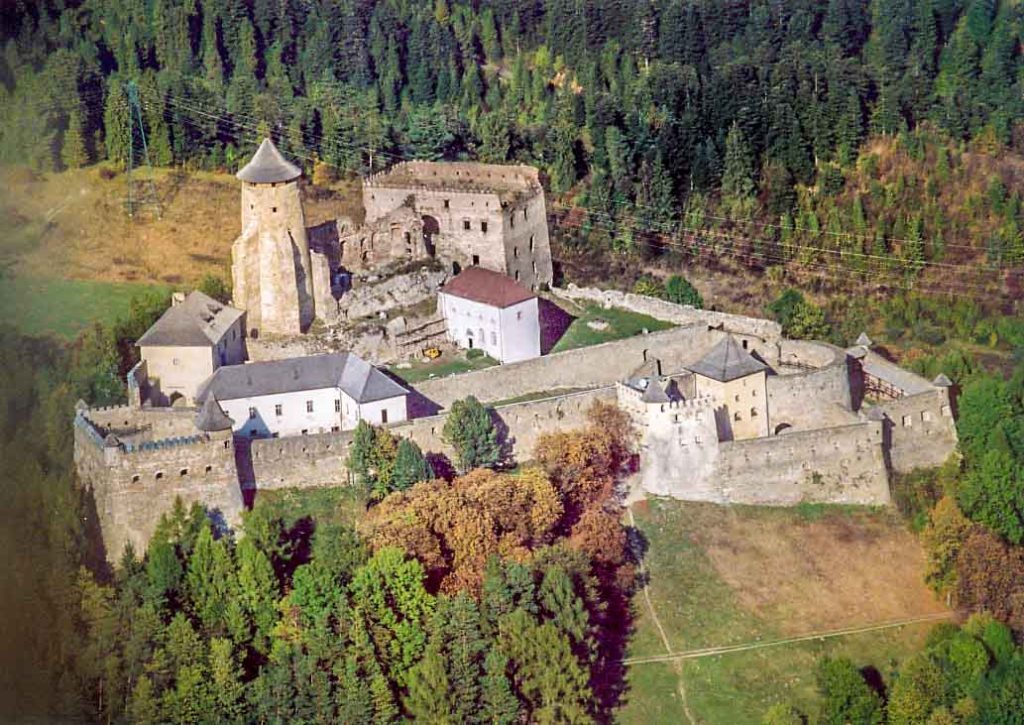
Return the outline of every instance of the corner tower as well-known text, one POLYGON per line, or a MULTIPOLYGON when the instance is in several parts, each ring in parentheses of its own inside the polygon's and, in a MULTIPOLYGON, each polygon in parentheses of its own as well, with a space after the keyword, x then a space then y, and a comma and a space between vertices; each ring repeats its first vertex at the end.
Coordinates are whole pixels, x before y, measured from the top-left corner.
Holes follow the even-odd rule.
POLYGON ((269 138, 264 140, 250 161, 236 175, 241 182, 241 233, 232 246, 233 304, 246 310, 249 332, 253 337, 265 333, 287 335, 298 334, 307 329, 315 314, 311 274, 311 259, 298 181, 302 171, 284 158, 269 138))

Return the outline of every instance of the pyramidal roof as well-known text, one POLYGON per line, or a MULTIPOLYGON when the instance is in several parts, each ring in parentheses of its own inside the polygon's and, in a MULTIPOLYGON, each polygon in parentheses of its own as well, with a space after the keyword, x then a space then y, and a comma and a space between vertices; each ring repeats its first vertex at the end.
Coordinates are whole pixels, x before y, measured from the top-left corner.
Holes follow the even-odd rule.
POLYGON ((236 175, 238 179, 250 183, 277 183, 290 181, 302 175, 301 169, 285 159, 270 139, 265 138, 252 158, 236 175))
POLYGON ((752 356, 748 351, 743 349, 732 335, 728 336, 717 344, 697 362, 688 366, 691 371, 700 375, 722 382, 726 382, 759 372, 768 369, 766 365, 752 356))
POLYGON ((215 395, 210 395, 206 399, 195 420, 195 424, 198 429, 205 432, 213 432, 231 429, 233 425, 233 420, 225 414, 215 395))

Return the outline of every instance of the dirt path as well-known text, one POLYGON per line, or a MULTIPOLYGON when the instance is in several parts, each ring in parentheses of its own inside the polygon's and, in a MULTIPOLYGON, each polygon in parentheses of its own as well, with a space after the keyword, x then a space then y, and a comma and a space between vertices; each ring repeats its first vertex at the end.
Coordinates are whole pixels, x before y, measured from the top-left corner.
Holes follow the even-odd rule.
MULTIPOLYGON (((682 661, 672 658, 673 652, 671 644, 653 606, 647 581, 647 572, 642 556, 638 556, 640 573, 643 578, 644 584, 642 589, 647 609, 658 631, 667 654, 654 656, 660 658, 669 658, 657 661, 672 661, 674 670, 677 676, 677 688, 684 713, 690 725, 698 725, 689 709, 683 674, 682 661)), ((629 524, 633 530, 637 528, 631 504, 627 509, 629 524)), ((624 663, 631 664, 631 660, 627 658, 624 663)))
POLYGON ((673 652, 663 655, 652 655, 625 659, 623 664, 632 665, 678 661, 779 646, 814 640, 820 640, 901 627, 919 623, 939 621, 954 617, 956 612, 946 612, 918 617, 852 628, 808 633, 804 635, 776 640, 744 643, 685 651, 673 652))

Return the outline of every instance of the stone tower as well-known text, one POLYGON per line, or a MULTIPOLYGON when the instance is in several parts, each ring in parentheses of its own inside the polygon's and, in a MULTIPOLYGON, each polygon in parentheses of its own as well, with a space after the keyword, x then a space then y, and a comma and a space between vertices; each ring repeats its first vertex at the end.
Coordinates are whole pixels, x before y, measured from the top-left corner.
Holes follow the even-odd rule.
POLYGON ((284 158, 269 138, 264 140, 250 161, 236 175, 241 181, 241 233, 232 247, 233 304, 246 310, 250 335, 270 334, 291 335, 306 331, 315 314, 311 270, 311 258, 298 182, 302 170, 284 158))

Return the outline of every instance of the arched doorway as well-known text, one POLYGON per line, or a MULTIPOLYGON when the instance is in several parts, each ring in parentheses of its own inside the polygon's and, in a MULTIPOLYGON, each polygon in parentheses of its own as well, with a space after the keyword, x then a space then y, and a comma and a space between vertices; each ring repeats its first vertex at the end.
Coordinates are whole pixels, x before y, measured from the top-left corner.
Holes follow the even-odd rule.
POLYGON ((439 222, 435 217, 427 215, 422 216, 423 231, 422 231, 425 250, 428 256, 432 258, 436 253, 436 237, 440 232, 439 222))

